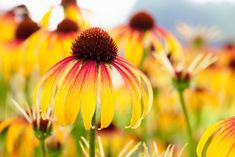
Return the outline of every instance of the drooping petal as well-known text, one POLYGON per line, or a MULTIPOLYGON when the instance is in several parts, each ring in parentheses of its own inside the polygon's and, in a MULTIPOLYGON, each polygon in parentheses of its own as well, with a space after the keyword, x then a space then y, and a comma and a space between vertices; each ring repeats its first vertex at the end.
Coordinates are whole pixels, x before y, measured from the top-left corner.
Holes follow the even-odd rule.
POLYGON ((95 61, 87 61, 84 66, 88 66, 88 69, 83 82, 82 81, 83 85, 81 91, 83 94, 83 96, 81 98, 81 108, 84 125, 86 130, 89 130, 92 126, 91 122, 95 111, 96 105, 97 93, 98 77, 97 70, 97 66, 95 61))
POLYGON ((139 66, 143 57, 144 53, 143 45, 142 40, 142 34, 141 34, 137 32, 131 32, 130 37, 129 35, 126 42, 124 54, 126 59, 136 66, 139 66))
POLYGON ((105 64, 101 63, 100 66, 100 72, 101 96, 101 127, 100 129, 108 127, 112 120, 114 115, 114 107, 115 103, 114 99, 113 86, 109 71, 108 67, 105 64))
POLYGON ((42 116, 45 117, 46 115, 47 108, 49 104, 51 99, 54 94, 56 87, 57 82, 66 69, 70 63, 73 59, 73 57, 69 57, 65 59, 58 63, 49 70, 44 76, 39 83, 35 90, 34 98, 37 109, 39 105, 40 104, 42 111, 42 116), (37 101, 37 97, 38 97, 41 96, 41 101, 39 102, 37 101), (40 92, 40 88, 42 88, 44 89, 41 94, 40 92))
POLYGON ((180 57, 182 54, 182 49, 181 45, 177 39, 170 33, 166 31, 162 28, 159 27, 155 29, 156 33, 160 34, 164 39, 166 42, 165 41, 166 46, 172 54, 173 53, 176 57, 180 57))
MULTIPOLYGON (((65 107, 65 104, 67 97, 69 94, 70 93, 69 88, 76 78, 76 74, 79 70, 81 63, 79 60, 70 70, 67 75, 63 80, 61 87, 59 87, 55 97, 55 102, 54 106, 55 112, 57 119, 58 123, 63 125, 67 124, 69 124, 65 122, 65 119, 67 119, 65 115, 65 113, 68 113, 65 110, 65 108, 72 108, 69 110, 73 110, 74 108, 69 104, 68 103, 65 107)), ((74 93, 76 93, 75 91, 74 93)), ((72 92, 71 94, 73 94, 72 92)), ((79 105, 78 103, 77 105, 79 105)))
POLYGON ((16 147, 17 140, 19 137, 20 133, 21 133, 24 126, 21 125, 23 124, 17 123, 15 124, 14 124, 10 126, 8 131, 7 133, 6 142, 6 146, 7 150, 10 154, 13 153, 14 149, 15 145, 16 147))
POLYGON ((233 145, 234 141, 234 136, 233 138, 235 128, 234 124, 230 124, 232 123, 231 120, 224 120, 213 125, 208 128, 201 137, 197 147, 197 153, 199 157, 203 156, 204 151, 208 156, 227 156, 230 150, 233 145))
POLYGON ((137 128, 139 126, 142 119, 141 118, 142 111, 141 106, 141 96, 134 82, 123 70, 118 64, 114 63, 113 64, 112 64, 116 70, 117 70, 122 77, 125 83, 125 84, 130 91, 132 99, 132 115, 129 127, 133 128, 137 128))
POLYGON ((143 119, 150 111, 152 106, 153 100, 153 93, 150 81, 148 79, 140 70, 136 68, 132 65, 127 62, 127 61, 120 57, 117 57, 117 62, 122 65, 122 67, 126 69, 127 73, 129 73, 129 74, 134 80, 139 89, 140 89, 143 101, 143 119), (139 81, 137 79, 135 75, 135 73, 140 76, 140 77, 142 80, 139 81), (143 80, 143 81, 146 87, 146 91, 141 84, 141 81, 143 80))

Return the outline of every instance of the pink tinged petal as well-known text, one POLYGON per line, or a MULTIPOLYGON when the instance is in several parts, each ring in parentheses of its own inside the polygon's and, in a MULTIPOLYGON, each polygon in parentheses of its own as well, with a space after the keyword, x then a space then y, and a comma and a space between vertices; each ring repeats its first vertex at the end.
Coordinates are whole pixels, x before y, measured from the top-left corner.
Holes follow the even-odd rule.
POLYGON ((114 115, 114 107, 115 103, 114 99, 113 86, 108 67, 105 64, 101 63, 100 64, 100 74, 101 92, 101 127, 100 129, 108 127, 112 120, 114 115))
POLYGON ((98 81, 97 66, 95 61, 89 61, 83 66, 88 66, 88 70, 86 74, 85 73, 85 78, 83 82, 83 86, 82 87, 81 92, 83 95, 81 99, 81 108, 84 125, 86 130, 89 130, 92 126, 91 122, 95 111, 96 106, 97 88, 98 81))
POLYGON ((58 123, 64 125, 69 123, 65 122, 66 117, 65 114, 66 113, 65 108, 65 102, 67 97, 69 93, 69 88, 76 78, 76 74, 79 70, 81 63, 81 61, 76 62, 74 65, 70 70, 63 81, 63 82, 61 86, 62 87, 58 87, 58 90, 55 97, 55 101, 54 108, 58 123))
POLYGON ((135 84, 131 77, 127 75, 125 71, 117 64, 116 63, 112 63, 112 65, 119 73, 122 77, 124 81, 127 88, 129 88, 131 94, 132 100, 132 115, 130 123, 129 127, 128 125, 127 127, 136 128, 140 125, 142 119, 141 118, 142 111, 141 106, 141 97, 135 84))
POLYGON ((72 124, 75 120, 79 112, 81 104, 81 97, 83 97, 82 89, 84 82, 86 78, 87 77, 85 77, 89 69, 89 65, 88 64, 84 64, 79 71, 75 76, 75 80, 74 78, 69 87, 69 88, 65 103, 65 123, 68 124, 72 124))
POLYGON ((71 62, 74 58, 73 57, 69 57, 61 61, 51 68, 44 76, 40 81, 38 85, 38 87, 36 87, 36 91, 34 100, 35 100, 36 106, 37 108, 40 104, 42 112, 42 116, 45 118, 48 106, 49 106, 51 100, 54 95, 57 83, 60 78, 64 73, 66 69, 71 62), (37 102, 37 100, 40 96, 41 100, 40 102, 37 102))
POLYGON ((143 119, 150 111, 152 106, 153 100, 153 92, 151 84, 149 80, 142 71, 141 71, 129 63, 124 59, 120 57, 117 57, 116 62, 117 62, 121 65, 130 73, 133 73, 130 75, 134 76, 133 72, 134 73, 135 73, 141 77, 139 78, 143 79, 139 81, 136 79, 135 80, 137 85, 138 83, 139 88, 141 91, 141 93, 143 101, 144 108, 143 111, 143 119), (145 90, 141 84, 141 83, 145 84, 146 88, 145 90))

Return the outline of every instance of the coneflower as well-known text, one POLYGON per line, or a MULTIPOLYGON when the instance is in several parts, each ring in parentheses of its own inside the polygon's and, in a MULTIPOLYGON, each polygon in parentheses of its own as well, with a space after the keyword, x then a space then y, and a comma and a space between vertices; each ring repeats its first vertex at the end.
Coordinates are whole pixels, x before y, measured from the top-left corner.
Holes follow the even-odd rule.
POLYGON ((112 72, 113 70, 117 71, 123 80, 132 98, 132 115, 129 127, 134 128, 138 127, 142 119, 149 113, 152 103, 153 95, 151 86, 149 81, 143 73, 130 64, 124 59, 118 56, 117 52, 118 52, 116 45, 108 33, 100 28, 90 28, 80 33, 74 42, 72 48, 72 56, 66 58, 54 65, 41 79, 35 91, 35 101, 36 107, 41 109, 43 118, 47 113, 47 111, 52 109, 58 123, 64 125, 73 124, 80 110, 81 111, 85 129, 90 130, 91 128, 91 147, 91 156, 94 156, 95 123, 96 119, 96 111, 98 100, 100 100, 101 110, 100 129, 108 127, 113 118, 115 110, 114 84, 112 80, 112 72))
POLYGON ((168 32, 163 28, 159 26, 152 15, 145 11, 140 11, 136 13, 130 18, 130 19, 128 24, 125 24, 111 30, 112 35, 114 39, 117 43, 119 47, 124 53, 124 58, 125 58, 129 61, 136 66, 138 66, 141 68, 144 58, 154 51, 161 52, 166 45, 168 49, 167 53, 171 53, 177 56, 181 49, 181 46, 177 40, 172 34, 168 32))

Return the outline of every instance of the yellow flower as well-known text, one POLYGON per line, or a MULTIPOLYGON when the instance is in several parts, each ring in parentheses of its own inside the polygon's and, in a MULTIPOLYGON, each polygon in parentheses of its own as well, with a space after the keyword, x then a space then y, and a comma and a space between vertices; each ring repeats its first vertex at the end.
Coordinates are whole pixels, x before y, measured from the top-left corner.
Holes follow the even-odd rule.
POLYGON ((15 73, 20 71, 22 66, 22 46, 26 39, 39 29, 39 26, 29 18, 25 18, 17 27, 15 33, 15 38, 12 40, 1 44, 0 55, 0 61, 1 59, 0 66, 0 71, 4 78, 7 80, 15 73))
POLYGON ((197 147, 197 153, 199 157, 205 156, 206 157, 233 157, 235 156, 234 141, 235 141, 234 136, 234 117, 231 118, 227 119, 226 119, 216 123, 217 124, 214 124, 208 128, 206 130, 201 137, 197 147))
POLYGON ((62 59, 68 56, 71 48, 72 42, 77 34, 80 28, 77 23, 67 18, 63 20, 57 25, 57 29, 53 31, 41 30, 32 35, 24 44, 23 46, 24 54, 23 53, 24 57, 23 64, 24 62, 23 72, 25 76, 29 76, 35 70, 39 70, 40 74, 44 74, 47 70, 57 62, 62 59))
POLYGON ((208 53, 210 54, 199 54, 193 57, 192 56, 188 57, 190 58, 184 57, 176 63, 171 62, 171 61, 166 55, 163 51, 162 53, 154 53, 154 57, 164 66, 166 70, 172 77, 174 79, 183 80, 181 81, 189 80, 196 74, 200 72, 205 69, 217 60, 217 58, 215 55, 208 53))
POLYGON ((179 23, 176 28, 179 33, 184 39, 189 47, 190 47, 194 49, 199 49, 207 47, 208 49, 207 44, 209 43, 217 40, 220 39, 220 31, 215 26, 211 26, 209 27, 198 25, 200 26, 191 26, 185 23, 179 23))
POLYGON ((5 120, 0 123, 0 133, 4 132, 2 131, 6 129, 7 129, 6 138, 6 149, 8 154, 11 155, 28 157, 32 157, 34 152, 35 148, 39 146, 39 142, 34 135, 33 131, 32 126, 25 118, 21 116, 22 117, 10 118, 5 120))
MULTIPOLYGON (((71 20, 76 22, 79 26, 81 30, 86 29, 90 27, 90 23, 88 19, 87 20, 87 15, 88 11, 84 9, 79 7, 76 2, 76 0, 62 0, 60 6, 64 7, 63 8, 64 16, 64 18, 72 19, 71 20)), ((51 15, 55 7, 51 7, 45 14, 41 20, 40 25, 41 23, 42 27, 50 27, 50 20, 52 19, 51 15)))
POLYGON ((120 26, 111 31, 113 36, 116 41, 118 45, 124 52, 124 57, 129 61, 136 66, 140 66, 141 63, 145 56, 150 55, 146 52, 152 53, 150 52, 155 51, 159 52, 166 46, 168 50, 167 53, 171 53, 177 56, 178 56, 181 51, 181 47, 179 43, 175 37, 164 29, 157 25, 156 24, 153 17, 148 13, 144 11, 140 11, 133 15, 130 19, 129 24, 120 26))
POLYGON ((0 32, 1 36, 0 37, 0 42, 4 42, 13 40, 15 36, 14 33, 17 27, 18 22, 19 22, 25 18, 28 17, 28 11, 25 5, 19 5, 4 13, 0 15, 0 25, 1 27, 0 32))
POLYGON ((132 115, 129 127, 135 128, 139 126, 142 119, 150 112, 153 96, 152 89, 150 83, 144 74, 126 61, 117 55, 117 48, 113 40, 107 32, 99 28, 91 28, 82 32, 75 41, 72 47, 72 56, 66 58, 56 64, 43 76, 35 90, 35 95, 34 99, 37 109, 41 108, 43 118, 46 114, 48 109, 52 109, 58 123, 63 125, 72 124, 75 120, 80 110, 81 110, 84 125, 87 130, 91 129, 93 116, 98 106, 95 104, 100 104, 101 113, 101 129, 109 126, 113 118, 116 104, 115 105, 114 84, 112 81, 112 75, 114 70, 122 79, 129 91, 129 96, 132 97, 132 115))

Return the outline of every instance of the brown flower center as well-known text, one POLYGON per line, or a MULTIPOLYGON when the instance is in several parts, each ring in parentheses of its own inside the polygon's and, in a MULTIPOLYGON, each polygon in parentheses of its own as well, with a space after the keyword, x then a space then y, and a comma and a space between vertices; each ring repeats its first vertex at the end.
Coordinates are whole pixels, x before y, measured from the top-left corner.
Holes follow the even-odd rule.
POLYGON ((153 28, 155 24, 154 18, 148 13, 144 11, 140 11, 142 12, 139 12, 133 15, 130 20, 129 22, 129 26, 134 29, 136 29, 140 31, 145 31, 149 30, 153 28))
POLYGON ((45 119, 45 120, 41 118, 41 120, 40 118, 38 123, 37 120, 34 120, 32 124, 33 125, 33 129, 37 131, 39 131, 43 133, 45 133, 49 131, 49 133, 52 129, 52 125, 51 125, 49 120, 47 119, 45 119))
POLYGON ((71 20, 66 18, 57 25, 57 32, 62 33, 67 33, 76 32, 80 29, 79 28, 76 22, 75 22, 71 20))
POLYGON ((65 7, 71 4, 76 4, 76 0, 62 0, 61 3, 61 5, 65 7))
POLYGON ((21 23, 20 22, 16 30, 15 35, 17 39, 24 40, 29 37, 29 36, 35 32, 40 29, 40 28, 37 23, 33 22, 30 18, 28 18, 24 19, 21 23))
POLYGON ((97 27, 95 27, 86 30, 80 33, 77 38, 73 44, 72 49, 72 54, 78 58, 79 59, 90 60, 94 60, 98 62, 104 62, 109 63, 113 61, 117 55, 117 47, 115 43, 108 33, 102 29, 97 27))

